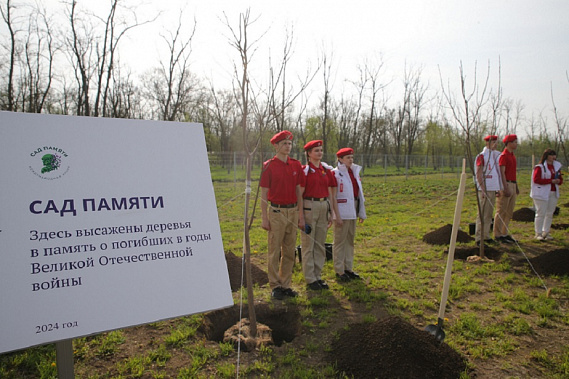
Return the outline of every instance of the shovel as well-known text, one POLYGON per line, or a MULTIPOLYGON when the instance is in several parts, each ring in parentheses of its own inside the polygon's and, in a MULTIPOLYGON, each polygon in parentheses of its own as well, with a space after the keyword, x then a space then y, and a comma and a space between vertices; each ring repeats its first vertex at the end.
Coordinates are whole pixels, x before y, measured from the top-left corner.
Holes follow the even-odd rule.
POLYGON ((445 337, 445 333, 443 329, 444 316, 450 283, 457 236, 459 227, 466 182, 465 159, 463 159, 463 164, 456 204, 452 229, 449 249, 445 273, 437 324, 431 324, 424 329, 431 334, 441 343, 445 337))

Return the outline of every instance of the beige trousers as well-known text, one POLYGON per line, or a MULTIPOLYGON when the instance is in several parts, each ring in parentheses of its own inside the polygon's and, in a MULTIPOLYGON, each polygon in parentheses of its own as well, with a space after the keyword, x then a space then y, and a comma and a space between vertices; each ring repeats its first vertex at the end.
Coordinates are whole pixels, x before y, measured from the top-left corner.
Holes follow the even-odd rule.
POLYGON ((333 255, 334 269, 336 273, 342 275, 346 271, 353 271, 354 251, 354 241, 357 218, 353 220, 343 220, 343 224, 339 227, 335 225, 334 230, 334 238, 333 255))
POLYGON ((482 234, 481 225, 481 219, 480 214, 477 215, 476 226, 475 239, 477 242, 481 240, 481 234, 484 240, 490 239, 490 227, 491 225, 493 212, 496 200, 496 191, 491 191, 487 192, 485 197, 482 196, 483 192, 478 190, 478 196, 480 203, 482 211, 482 219, 484 222, 484 229, 482 234))
POLYGON ((516 190, 516 183, 506 182, 505 184, 508 188, 512 196, 508 197, 502 195, 497 198, 496 204, 496 215, 494 223, 494 237, 501 237, 510 234, 508 229, 509 223, 513 215, 514 210, 517 197, 516 190))
POLYGON ((303 204, 304 210, 304 215, 305 223, 311 226, 312 229, 310 235, 301 231, 302 255, 302 266, 305 279, 308 284, 321 279, 321 273, 325 263, 326 258, 325 245, 327 235, 329 215, 329 201, 316 201, 305 199, 303 204))
POLYGON ((298 221, 298 208, 276 208, 269 205, 268 216, 271 230, 268 233, 268 275, 270 288, 273 289, 277 287, 290 288, 292 280, 292 273, 295 257, 296 233, 298 221))

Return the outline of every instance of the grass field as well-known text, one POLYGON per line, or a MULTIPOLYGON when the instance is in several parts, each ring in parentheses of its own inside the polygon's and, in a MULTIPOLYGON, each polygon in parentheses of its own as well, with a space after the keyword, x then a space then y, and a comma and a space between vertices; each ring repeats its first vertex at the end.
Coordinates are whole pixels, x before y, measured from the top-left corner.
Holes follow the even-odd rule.
MULTIPOLYGON (((342 285, 335 282, 331 261, 326 264, 323 277, 331 284, 331 291, 308 295, 299 264, 294 268, 293 285, 300 293, 299 298, 288 300, 286 305, 298 309, 301 319, 301 334, 290 343, 264 347, 254 352, 237 354, 231 345, 207 340, 199 331, 205 315, 195 315, 74 340, 75 372, 79 378, 232 378, 238 369, 241 377, 308 378, 339 377, 333 365, 324 358, 332 340, 352 322, 371 322, 386 313, 400 316, 419 329, 436 322, 446 261, 445 246, 431 246, 421 241, 425 234, 452 222, 458 186, 457 173, 411 176, 384 176, 382 171, 368 170, 364 179, 368 219, 357 227, 355 270, 364 277, 364 281, 342 285)), ((520 377, 569 378, 569 277, 538 276, 527 266, 512 263, 556 249, 569 249, 568 230, 553 230, 554 241, 545 243, 533 239, 533 223, 512 221, 510 228, 519 245, 499 246, 505 253, 496 262, 475 262, 455 260, 445 323, 446 343, 467 358, 469 369, 462 377, 493 378, 520 377)), ((244 183, 214 182, 225 251, 240 256, 242 252, 244 183)), ((54 346, 46 346, 0 355, 0 378, 56 378, 54 346)), ((257 206, 257 218, 251 231, 252 263, 266 270, 267 233, 260 228, 260 210, 257 206)), ((469 179, 461 219, 461 229, 467 231, 476 214, 475 195, 469 179)), ((520 192, 516 208, 530 207, 528 172, 519 174, 520 192)), ((562 187, 561 210, 554 223, 569 224, 568 194, 562 187)), ((256 302, 274 307, 268 287, 255 287, 256 302)), ((233 295, 238 304, 241 296, 238 292, 233 295)), ((333 237, 330 230, 328 241, 333 237)))

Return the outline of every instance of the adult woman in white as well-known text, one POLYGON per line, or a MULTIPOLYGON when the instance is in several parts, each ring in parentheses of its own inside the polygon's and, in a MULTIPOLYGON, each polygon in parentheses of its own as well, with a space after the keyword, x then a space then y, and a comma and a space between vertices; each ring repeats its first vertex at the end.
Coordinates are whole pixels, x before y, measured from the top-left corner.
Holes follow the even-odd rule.
POLYGON ((563 179, 561 175, 561 165, 556 159, 556 152, 551 149, 546 149, 543 154, 539 164, 535 166, 532 177, 530 197, 533 199, 535 210, 535 238, 539 240, 552 240, 553 238, 549 233, 552 222, 553 215, 560 195, 559 186, 563 183, 563 179))

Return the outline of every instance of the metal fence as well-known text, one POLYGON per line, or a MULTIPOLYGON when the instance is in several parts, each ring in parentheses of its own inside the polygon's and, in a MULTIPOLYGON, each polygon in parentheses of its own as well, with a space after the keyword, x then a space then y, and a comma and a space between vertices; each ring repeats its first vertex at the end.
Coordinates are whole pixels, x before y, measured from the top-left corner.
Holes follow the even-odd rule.
MULTIPOLYGON (((453 175, 459 176, 462 170, 463 156, 445 156, 409 155, 361 155, 355 154, 355 163, 363 166, 364 175, 383 176, 403 176, 407 177, 418 176, 431 177, 435 176, 446 177, 453 175)), ((213 181, 233 181, 244 180, 246 176, 246 153, 224 153, 208 152, 211 173, 213 181)), ((252 165, 252 179, 259 178, 263 162, 274 156, 274 152, 262 152, 254 155, 252 165)), ((517 157, 518 171, 529 171, 533 166, 534 159, 530 157, 517 157)), ((335 167, 336 159, 335 154, 329 154, 322 160, 335 167)), ((306 160, 304 154, 292 153, 292 157, 299 160, 304 164, 306 160)), ((467 166, 467 173, 472 172, 467 166)))

